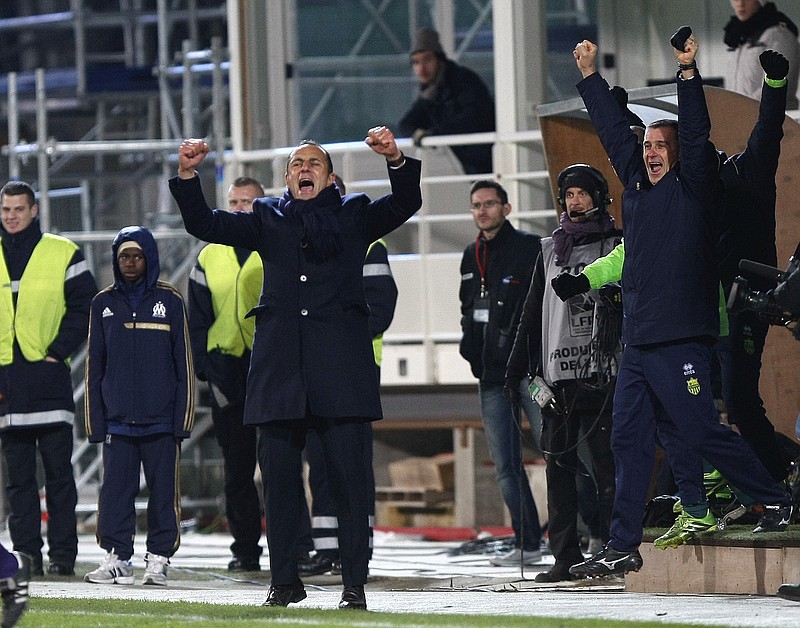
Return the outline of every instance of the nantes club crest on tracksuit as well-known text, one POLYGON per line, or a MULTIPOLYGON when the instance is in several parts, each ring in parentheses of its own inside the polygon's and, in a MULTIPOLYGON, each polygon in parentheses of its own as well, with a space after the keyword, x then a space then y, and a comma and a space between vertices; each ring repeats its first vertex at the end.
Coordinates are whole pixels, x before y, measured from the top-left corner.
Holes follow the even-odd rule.
POLYGON ((689 377, 695 374, 695 370, 693 365, 691 363, 683 364, 683 368, 684 376, 688 376, 687 383, 687 389, 689 393, 695 396, 699 394, 700 390, 700 384, 699 380, 695 377, 689 377))

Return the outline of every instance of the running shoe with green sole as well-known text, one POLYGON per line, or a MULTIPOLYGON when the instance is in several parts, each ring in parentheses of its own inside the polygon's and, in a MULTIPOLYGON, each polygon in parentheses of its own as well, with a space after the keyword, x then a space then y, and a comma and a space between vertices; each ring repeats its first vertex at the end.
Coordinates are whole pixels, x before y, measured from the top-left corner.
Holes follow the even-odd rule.
POLYGON ((698 518, 691 515, 684 510, 677 518, 672 527, 663 535, 657 538, 654 542, 655 547, 661 549, 674 548, 686 543, 700 533, 717 530, 717 520, 709 509, 704 518, 698 518))

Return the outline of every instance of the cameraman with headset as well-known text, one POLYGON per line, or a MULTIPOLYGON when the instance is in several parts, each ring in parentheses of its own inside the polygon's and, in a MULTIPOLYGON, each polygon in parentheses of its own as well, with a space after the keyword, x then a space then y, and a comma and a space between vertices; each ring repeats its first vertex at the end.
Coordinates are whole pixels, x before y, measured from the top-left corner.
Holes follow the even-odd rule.
POLYGON ((574 579, 569 572, 570 567, 583 561, 577 533, 578 501, 578 445, 585 439, 591 456, 590 462, 598 493, 602 540, 607 543, 614 492, 614 463, 610 445, 612 401, 617 361, 621 347, 617 341, 611 355, 597 356, 592 327, 596 324, 594 296, 578 294, 564 303, 547 287, 552 279, 562 273, 577 274, 589 263, 609 252, 621 240, 621 231, 616 228, 606 208, 610 202, 607 182, 598 170, 586 164, 573 164, 558 175, 559 203, 562 209, 559 228, 541 241, 542 251, 537 260, 513 349, 507 365, 505 393, 512 401, 519 396, 519 382, 528 375, 541 377, 539 388, 545 392, 552 388, 553 399, 544 398, 542 445, 546 461, 549 541, 556 563, 547 571, 536 574, 536 582, 556 582, 574 579))

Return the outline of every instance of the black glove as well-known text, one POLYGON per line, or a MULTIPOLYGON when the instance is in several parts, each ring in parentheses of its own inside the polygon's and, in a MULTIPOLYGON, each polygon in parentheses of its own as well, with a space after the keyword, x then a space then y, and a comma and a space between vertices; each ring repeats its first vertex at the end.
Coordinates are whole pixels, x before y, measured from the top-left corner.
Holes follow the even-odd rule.
POLYGON ((678 28, 672 36, 670 40, 671 45, 677 50, 681 52, 685 52, 685 46, 686 42, 692 33, 692 29, 688 26, 685 25, 678 28))
POLYGON ((628 120, 629 126, 640 127, 644 128, 646 126, 639 116, 633 112, 628 107, 628 93, 622 86, 613 86, 610 90, 612 95, 622 111, 624 112, 628 120))
POLYGON ((778 52, 774 50, 766 50, 759 55, 759 59, 762 67, 770 80, 781 80, 787 77, 789 69, 789 63, 788 59, 778 52))
POLYGON ((503 392, 504 397, 512 406, 519 405, 521 399, 521 395, 519 391, 521 380, 511 377, 506 377, 503 392))
POLYGON ((610 90, 615 100, 621 109, 625 109, 628 104, 628 93, 623 87, 619 86, 612 86, 610 90))
POLYGON ((589 291, 591 287, 588 279, 585 274, 573 275, 567 272, 563 272, 551 280, 551 286, 561 300, 565 301, 572 297, 589 291))

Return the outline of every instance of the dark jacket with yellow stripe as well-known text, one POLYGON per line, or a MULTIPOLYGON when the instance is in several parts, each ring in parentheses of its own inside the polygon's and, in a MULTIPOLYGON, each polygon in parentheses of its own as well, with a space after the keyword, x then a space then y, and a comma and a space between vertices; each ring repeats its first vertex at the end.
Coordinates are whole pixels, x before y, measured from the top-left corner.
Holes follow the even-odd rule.
POLYGON ((172 426, 172 432, 176 438, 188 438, 194 422, 194 376, 184 302, 179 292, 169 284, 158 280, 160 269, 155 241, 149 231, 134 226, 121 231, 112 245, 115 283, 99 292, 91 303, 88 354, 86 365, 86 431, 90 442, 101 442, 108 431, 109 422, 139 427, 143 432, 159 424, 172 426), (117 259, 117 249, 124 240, 134 240, 140 245, 147 261, 147 269, 144 282, 138 286, 130 286, 121 279, 117 259))

